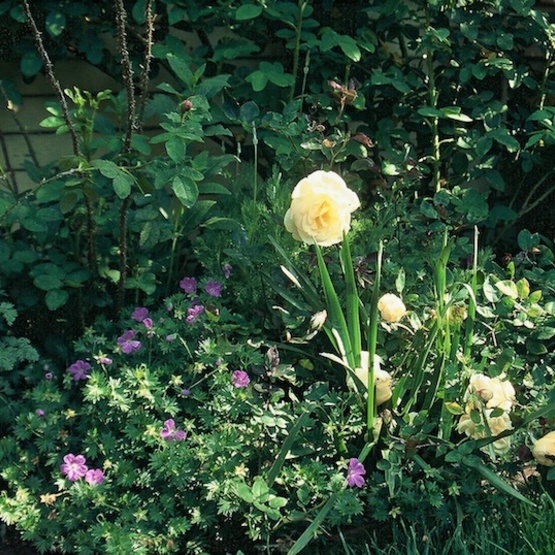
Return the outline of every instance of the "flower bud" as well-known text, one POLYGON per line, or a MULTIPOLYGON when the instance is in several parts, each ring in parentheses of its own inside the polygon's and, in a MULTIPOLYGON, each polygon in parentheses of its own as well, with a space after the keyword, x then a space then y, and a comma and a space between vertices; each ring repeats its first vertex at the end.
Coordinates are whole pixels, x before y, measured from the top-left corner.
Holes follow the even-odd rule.
POLYGON ((552 431, 536 441, 532 449, 532 454, 538 463, 547 466, 551 467, 555 466, 555 431, 552 431))
POLYGON ((187 99, 183 101, 182 101, 180 105, 181 112, 184 113, 188 112, 193 108, 193 104, 191 100, 187 99))
POLYGON ((406 313, 406 308, 403 302, 397 295, 390 293, 385 293, 379 300, 377 306, 382 318, 387 322, 392 323, 398 322, 406 313))

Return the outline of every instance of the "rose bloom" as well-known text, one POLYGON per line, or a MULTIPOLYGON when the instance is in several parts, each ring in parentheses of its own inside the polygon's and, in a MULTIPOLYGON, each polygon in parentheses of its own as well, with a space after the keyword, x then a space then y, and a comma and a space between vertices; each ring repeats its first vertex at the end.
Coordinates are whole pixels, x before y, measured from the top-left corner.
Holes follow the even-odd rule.
MULTIPOLYGON (((391 387, 392 379, 391 375, 386 371, 379 368, 374 368, 375 399, 376 406, 379 406, 389 400, 392 396, 392 391, 391 387)), ((357 368, 354 373, 367 388, 368 385, 368 369, 357 368)))
MULTIPOLYGON (((484 425, 479 427, 472 419, 469 411, 462 415, 457 426, 458 431, 465 434, 473 439, 481 439, 489 436, 484 425)), ((509 415, 505 413, 497 417, 491 417, 492 409, 486 409, 486 413, 487 423, 492 437, 512 428, 512 424, 509 415)), ((505 437, 497 440, 492 444, 495 453, 499 455, 507 452, 510 447, 510 437, 505 437)), ((487 445, 484 449, 487 450, 487 445)))
POLYGON ((285 215, 284 224, 287 230, 292 233, 294 238, 310 244, 315 243, 321 246, 328 246, 341 242, 344 234, 350 231, 351 213, 361 205, 356 193, 349 189, 344 181, 337 173, 319 170, 312 173, 297 184, 293 191, 291 205, 285 215))
POLYGON ((536 441, 532 449, 532 454, 538 463, 547 466, 551 467, 555 466, 555 431, 551 431, 541 438, 536 441))
POLYGON ((515 390, 511 383, 507 380, 502 380, 498 378, 491 378, 483 374, 478 373, 471 376, 465 397, 467 400, 470 394, 474 394, 485 403, 487 408, 500 408, 506 411, 510 411, 513 405, 516 401, 515 390))
POLYGON ((390 293, 385 293, 379 300, 377 306, 382 318, 387 322, 392 323, 398 322, 406 313, 406 308, 403 302, 397 295, 390 293))

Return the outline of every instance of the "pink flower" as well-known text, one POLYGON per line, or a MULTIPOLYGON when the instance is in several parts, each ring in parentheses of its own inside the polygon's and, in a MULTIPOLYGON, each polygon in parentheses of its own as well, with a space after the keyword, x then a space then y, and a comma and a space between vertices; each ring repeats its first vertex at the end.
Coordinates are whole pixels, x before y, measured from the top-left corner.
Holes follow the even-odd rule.
POLYGON ((117 342, 118 346, 120 346, 123 353, 128 354, 141 348, 141 342, 132 338, 136 335, 136 330, 127 330, 122 336, 118 337, 117 342))
POLYGON ((366 472, 365 468, 359 460, 355 458, 351 458, 349 462, 347 477, 347 482, 350 487, 354 487, 355 486, 361 488, 364 484, 364 476, 366 472))
POLYGON ((44 410, 39 408, 39 409, 36 410, 35 413, 38 417, 43 417, 45 415, 45 411, 44 410))
POLYGON ((186 322, 190 324, 194 323, 197 319, 204 311, 204 306, 199 304, 189 308, 187 312, 186 322))
POLYGON ((68 368, 68 372, 73 375, 73 380, 77 381, 84 380, 88 378, 88 372, 91 367, 89 363, 82 360, 78 360, 68 368))
POLYGON ((224 274, 224 275, 227 280, 230 276, 233 268, 232 267, 229 263, 227 263, 223 266, 224 274))
POLYGON ((149 311, 147 308, 143 307, 136 307, 131 315, 131 318, 139 322, 143 322, 148 316, 149 315, 149 311))
POLYGON ((195 292, 197 288, 197 282, 195 278, 193 277, 184 277, 180 282, 179 284, 181 289, 183 289, 185 293, 189 294, 195 292))
POLYGON ((89 469, 85 475, 85 481, 91 485, 96 485, 100 484, 104 481, 104 477, 103 473, 101 469, 89 469))
POLYGON ((215 297, 219 297, 221 293, 221 291, 222 285, 218 282, 211 280, 206 283, 205 288, 206 293, 211 296, 215 297))
POLYGON ((163 426, 160 432, 160 437, 165 440, 169 442, 174 440, 178 441, 185 440, 186 434, 182 429, 175 429, 175 422, 172 418, 165 421, 163 426))
POLYGON ((237 388, 241 388, 246 387, 250 383, 250 379, 246 371, 241 370, 237 370, 233 372, 231 379, 233 386, 237 388))
POLYGON ((61 472, 71 481, 76 481, 83 477, 87 474, 88 468, 86 465, 86 458, 82 455, 77 455, 69 454, 64 457, 64 462, 60 468, 61 472))

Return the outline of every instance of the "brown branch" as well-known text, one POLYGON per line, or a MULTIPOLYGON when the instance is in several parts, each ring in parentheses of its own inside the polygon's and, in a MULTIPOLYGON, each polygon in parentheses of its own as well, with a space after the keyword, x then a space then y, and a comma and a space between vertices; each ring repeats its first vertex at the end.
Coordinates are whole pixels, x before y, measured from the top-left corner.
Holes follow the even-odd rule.
POLYGON ((78 137, 70 117, 69 112, 65 97, 58 80, 54 74, 53 65, 43 43, 41 33, 38 29, 29 7, 27 0, 21 0, 22 6, 29 24, 31 27, 38 52, 44 64, 46 73, 58 97, 62 109, 63 117, 71 137, 74 154, 79 157, 81 156, 78 137))
POLYGON ((145 51, 144 60, 140 77, 141 91, 141 95, 139 103, 139 114, 138 118, 139 126, 142 127, 144 114, 148 93, 148 88, 151 62, 152 58, 152 51, 155 15, 152 11, 153 0, 148 0, 145 10, 146 20, 145 43, 145 51))
POLYGON ((127 128, 123 146, 123 153, 127 153, 130 151, 133 134, 136 127, 136 116, 135 112, 136 108, 133 78, 133 71, 130 60, 127 42, 126 26, 127 16, 123 2, 123 0, 116 0, 116 17, 118 44, 121 56, 122 70, 122 74, 127 94, 128 107, 127 112, 127 128))

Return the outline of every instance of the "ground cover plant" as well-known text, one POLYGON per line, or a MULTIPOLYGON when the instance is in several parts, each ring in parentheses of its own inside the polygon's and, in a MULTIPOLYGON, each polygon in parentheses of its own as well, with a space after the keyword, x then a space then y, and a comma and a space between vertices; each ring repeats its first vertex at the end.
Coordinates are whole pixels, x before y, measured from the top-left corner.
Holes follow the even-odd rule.
MULTIPOLYGON (((44 70, 58 96, 41 117, 44 128, 70 135, 73 152, 45 166, 26 162, 37 189, 21 195, 7 170, 2 173, 0 260, 1 264, 0 517, 43 553, 346 553, 553 553, 555 532, 555 402, 553 349, 555 341, 555 251, 553 227, 526 228, 525 217, 551 198, 549 158, 552 146, 552 21, 529 1, 379 3, 246 2, 101 2, 85 16, 84 3, 43 2, 41 10, 26 0, 0 3, 0 10, 24 39, 5 43, 27 79, 44 70), (121 80, 121 91, 61 90, 51 57, 62 58, 74 52, 121 80), (151 90, 148 80, 162 71, 169 77, 151 90), (194 33, 200 40, 188 48, 182 33, 194 33), (87 40, 102 28, 102 41, 87 40)), ((15 103, 18 97, 12 83, 3 81, 1 93, 15 103)))

